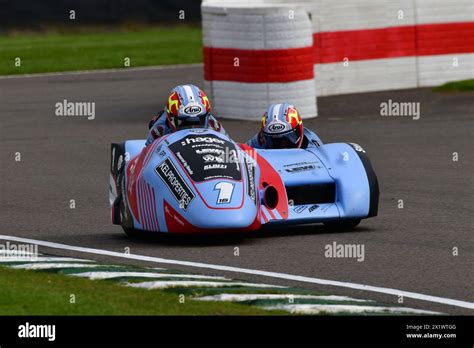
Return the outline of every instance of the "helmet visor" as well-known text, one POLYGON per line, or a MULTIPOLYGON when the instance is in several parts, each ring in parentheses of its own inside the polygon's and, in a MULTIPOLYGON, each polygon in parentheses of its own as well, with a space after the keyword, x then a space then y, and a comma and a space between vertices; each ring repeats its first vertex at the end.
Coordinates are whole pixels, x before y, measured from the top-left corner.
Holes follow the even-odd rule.
POLYGON ((198 116, 191 117, 189 116, 175 116, 176 124, 176 128, 182 129, 191 128, 203 128, 207 127, 209 113, 208 113, 198 116))
POLYGON ((278 134, 270 134, 263 131, 263 135, 265 142, 271 148, 276 149, 297 148, 300 138, 300 133, 297 129, 293 129, 287 132, 278 134))

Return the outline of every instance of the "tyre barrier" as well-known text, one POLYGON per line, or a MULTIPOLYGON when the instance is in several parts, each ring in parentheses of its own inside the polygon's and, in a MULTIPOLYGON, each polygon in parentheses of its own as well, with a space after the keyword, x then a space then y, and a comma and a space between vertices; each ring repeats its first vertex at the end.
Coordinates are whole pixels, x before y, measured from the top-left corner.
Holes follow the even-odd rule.
POLYGON ((204 0, 202 6, 205 87, 221 117, 255 120, 259 119, 269 104, 284 101, 294 104, 300 111, 303 118, 315 117, 317 113, 316 96, 433 86, 451 81, 474 78, 474 2, 470 0, 366 0, 359 1, 331 0, 282 1, 272 0, 248 1, 204 0))
POLYGON ((269 104, 284 100, 297 105, 302 117, 311 117, 316 115, 316 94, 314 80, 314 54, 311 22, 308 9, 303 6, 294 6, 286 4, 264 5, 229 5, 223 6, 204 2, 202 6, 205 90, 221 116, 240 119, 259 119, 269 104))

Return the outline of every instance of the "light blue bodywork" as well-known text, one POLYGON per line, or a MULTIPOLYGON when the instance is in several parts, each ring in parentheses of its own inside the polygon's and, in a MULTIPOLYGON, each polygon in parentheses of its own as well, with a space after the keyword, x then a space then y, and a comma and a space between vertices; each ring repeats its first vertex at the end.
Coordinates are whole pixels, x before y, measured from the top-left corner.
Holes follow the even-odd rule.
MULTIPOLYGON (((129 140, 124 143, 124 153, 125 167, 131 173, 125 175, 122 187, 117 183, 117 192, 121 192, 124 197, 119 223, 125 228, 164 232, 175 232, 176 226, 192 226, 192 232, 207 231, 255 230, 262 224, 295 224, 331 221, 341 219, 363 219, 377 214, 378 196, 378 188, 375 175, 363 162, 365 151, 356 144, 336 143, 324 144, 318 139, 305 149, 267 150, 253 150, 268 162, 278 174, 285 187, 300 187, 306 185, 335 184, 335 201, 327 203, 314 201, 307 204, 296 205, 285 201, 285 210, 266 208, 263 202, 263 189, 260 184, 261 169, 258 158, 253 158, 227 136, 212 130, 194 129, 179 131, 159 139, 149 146, 152 153, 147 155, 148 161, 142 168, 139 175, 133 175, 129 167, 145 148, 145 140, 129 140), (198 146, 189 151, 197 153, 201 143, 205 151, 212 151, 214 144, 221 147, 220 141, 227 141, 234 145, 239 157, 234 163, 223 163, 229 167, 234 166, 240 173, 241 181, 225 177, 213 178, 198 182, 191 179, 191 173, 201 172, 185 161, 178 159, 186 150, 186 146, 198 146), (163 168, 167 169, 170 161, 187 187, 167 185, 158 172, 163 168), (179 194, 192 192, 193 199, 184 206, 172 192, 173 186, 181 200, 179 194), (135 197, 137 214, 132 213, 128 191, 138 188, 142 188, 135 197), (187 137, 192 137, 203 142, 186 144, 187 137), (164 200, 174 209, 175 213, 166 212, 164 200), (253 165, 254 171, 253 180, 248 174, 253 165), (227 196, 224 191, 230 191, 232 196, 227 196), (282 212, 287 212, 287 218, 283 217, 282 212), (210 146, 205 139, 213 141, 210 146), (185 164, 190 165, 187 170, 185 164)), ((286 196, 286 192, 278 192, 279 199, 286 196)))

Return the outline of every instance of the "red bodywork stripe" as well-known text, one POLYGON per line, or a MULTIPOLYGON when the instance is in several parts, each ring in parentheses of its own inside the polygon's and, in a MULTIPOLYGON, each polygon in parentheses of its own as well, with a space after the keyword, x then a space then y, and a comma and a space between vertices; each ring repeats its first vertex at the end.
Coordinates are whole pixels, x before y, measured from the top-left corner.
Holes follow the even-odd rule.
MULTIPOLYGON (((266 223, 268 222, 268 219, 264 211, 265 209, 266 211, 266 208, 262 206, 261 207, 261 213, 265 224, 266 223)), ((268 213, 268 210, 267 211, 268 213)))
MULTIPOLYGON (((283 182, 280 176, 276 170, 260 155, 253 148, 246 144, 239 144, 242 150, 248 153, 251 157, 256 155, 256 160, 258 165, 260 169, 260 176, 259 189, 262 190, 264 189, 263 183, 274 186, 278 192, 279 196, 277 207, 275 208, 283 219, 288 219, 288 200, 285 187, 283 182)), ((274 213, 269 209, 267 210, 272 218, 275 219, 274 213)), ((266 219, 265 215, 263 213, 264 219, 266 219)))
POLYGON ((237 232, 249 232, 254 231, 259 229, 261 225, 260 221, 260 217, 258 212, 253 222, 248 226, 243 228, 215 229, 202 229, 191 224, 165 200, 163 200, 164 215, 167 228, 170 233, 190 234, 191 233, 200 233, 221 234, 237 232))
POLYGON ((147 198, 147 203, 149 208, 150 220, 150 228, 154 230, 156 230, 156 226, 153 208, 153 203, 151 193, 150 186, 147 182, 146 186, 147 198))
POLYGON ((158 231, 157 223, 156 218, 156 209, 154 203, 154 198, 152 194, 151 188, 149 184, 147 184, 147 191, 148 193, 150 210, 151 224, 154 231, 158 231))
POLYGON ((143 226, 145 230, 149 230, 149 215, 146 202, 146 196, 143 181, 140 177, 139 181, 140 197, 140 205, 143 224, 143 226))
POLYGON ((153 203, 153 213, 155 220, 156 227, 156 231, 160 231, 159 225, 159 221, 157 213, 156 201, 155 190, 154 192, 154 187, 151 187, 151 191, 153 203))
POLYGON ((267 210, 269 214, 272 219, 276 219, 276 217, 272 210, 267 208, 267 210))
POLYGON ((130 160, 127 164, 126 170, 127 178, 127 196, 130 210, 137 221, 142 224, 139 214, 137 205, 138 195, 137 178, 139 178, 142 169, 148 163, 151 158, 152 154, 161 142, 169 136, 168 134, 157 139, 151 144, 143 148, 141 152, 130 160), (133 164, 135 164, 135 168, 133 178, 130 170, 133 164))

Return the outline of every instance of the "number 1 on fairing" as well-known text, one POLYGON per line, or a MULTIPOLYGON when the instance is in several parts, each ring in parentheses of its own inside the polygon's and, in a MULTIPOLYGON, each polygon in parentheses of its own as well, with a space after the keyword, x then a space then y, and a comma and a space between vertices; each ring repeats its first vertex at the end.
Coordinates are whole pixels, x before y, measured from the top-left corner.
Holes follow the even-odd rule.
POLYGON ((215 185, 214 190, 219 190, 219 192, 217 200, 217 204, 225 204, 230 203, 232 195, 234 188, 234 184, 228 182, 222 181, 220 182, 219 182, 215 185))

